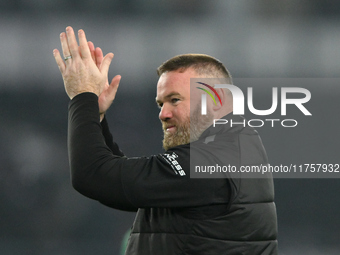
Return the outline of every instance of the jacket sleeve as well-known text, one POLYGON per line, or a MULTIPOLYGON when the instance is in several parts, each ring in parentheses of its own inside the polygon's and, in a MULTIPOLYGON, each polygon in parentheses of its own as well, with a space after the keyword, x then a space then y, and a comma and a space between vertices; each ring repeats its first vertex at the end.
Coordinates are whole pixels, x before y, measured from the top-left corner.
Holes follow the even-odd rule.
POLYGON ((84 195, 97 200, 104 204, 117 209, 126 210, 133 210, 137 208, 154 207, 179 207, 196 206, 227 202, 228 195, 219 198, 216 194, 221 194, 221 189, 227 190, 226 181, 221 179, 196 179, 190 178, 190 145, 177 146, 163 154, 149 157, 127 158, 122 156, 120 150, 105 139, 99 119, 98 98, 94 93, 83 93, 73 98, 69 105, 68 147, 72 182, 74 188, 84 195))
POLYGON ((102 129, 102 133, 104 137, 106 145, 107 145, 114 155, 123 156, 124 156, 124 153, 120 150, 118 146, 113 140, 112 134, 110 133, 109 128, 107 121, 106 116, 105 116, 102 121, 101 124, 102 129))

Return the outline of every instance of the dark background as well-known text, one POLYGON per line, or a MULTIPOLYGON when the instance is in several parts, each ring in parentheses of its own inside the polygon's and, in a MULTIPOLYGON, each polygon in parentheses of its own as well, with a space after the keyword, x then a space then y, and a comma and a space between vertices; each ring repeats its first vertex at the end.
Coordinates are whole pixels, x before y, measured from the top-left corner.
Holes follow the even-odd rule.
MULTIPOLYGON (((117 98, 108 113, 109 122, 115 138, 128 156, 145 156, 162 152, 161 142, 162 134, 155 102, 157 77, 155 69, 164 61, 175 55, 185 53, 205 53, 219 58, 236 78, 320 78, 320 85, 310 87, 312 98, 305 107, 314 115, 306 118, 300 111, 289 110, 289 117, 299 120, 299 126, 293 129, 263 127, 259 130, 272 164, 309 163, 339 163, 339 87, 335 81, 332 86, 324 85, 321 78, 338 78, 340 68, 339 29, 340 5, 335 1, 280 0, 238 1, 214 0, 210 1, 188 0, 161 1, 151 0, 140 1, 134 0, 123 1, 57 0, 53 1, 27 0, 0 1, 0 248, 0 255, 39 254, 118 254, 123 236, 133 222, 134 214, 113 210, 80 195, 70 186, 66 141, 68 99, 64 91, 62 79, 52 54, 54 48, 60 49, 59 34, 70 24, 75 30, 84 29, 88 39, 103 48, 104 52, 112 51, 116 54, 110 70, 110 79, 116 74, 122 74, 122 79, 117 98)), ((340 216, 340 179, 275 179, 276 201, 278 213, 280 254, 339 254, 340 216)), ((256 96, 255 106, 265 109, 270 103, 270 93, 264 91, 256 96)))

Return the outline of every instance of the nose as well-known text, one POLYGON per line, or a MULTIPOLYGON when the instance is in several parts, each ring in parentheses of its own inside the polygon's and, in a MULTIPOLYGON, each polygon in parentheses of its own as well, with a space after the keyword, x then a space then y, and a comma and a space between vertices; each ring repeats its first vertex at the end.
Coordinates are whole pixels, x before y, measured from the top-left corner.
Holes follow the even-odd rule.
POLYGON ((172 118, 173 116, 171 105, 170 107, 169 105, 165 103, 162 107, 159 114, 159 118, 161 121, 165 121, 172 118))

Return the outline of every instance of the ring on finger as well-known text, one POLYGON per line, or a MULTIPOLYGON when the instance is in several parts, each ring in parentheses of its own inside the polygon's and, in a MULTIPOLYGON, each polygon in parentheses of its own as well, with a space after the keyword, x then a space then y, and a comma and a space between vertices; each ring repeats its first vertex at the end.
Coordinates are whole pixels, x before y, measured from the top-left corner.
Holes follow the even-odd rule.
POLYGON ((69 59, 73 58, 72 57, 71 55, 67 56, 63 59, 66 61, 69 59))

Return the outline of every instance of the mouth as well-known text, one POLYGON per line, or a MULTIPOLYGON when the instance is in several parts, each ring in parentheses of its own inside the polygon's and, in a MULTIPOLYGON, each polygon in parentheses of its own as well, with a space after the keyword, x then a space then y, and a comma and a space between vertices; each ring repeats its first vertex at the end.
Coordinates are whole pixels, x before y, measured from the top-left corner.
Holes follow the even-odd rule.
POLYGON ((170 125, 168 126, 164 129, 168 132, 174 132, 176 128, 176 126, 174 125, 170 125))

